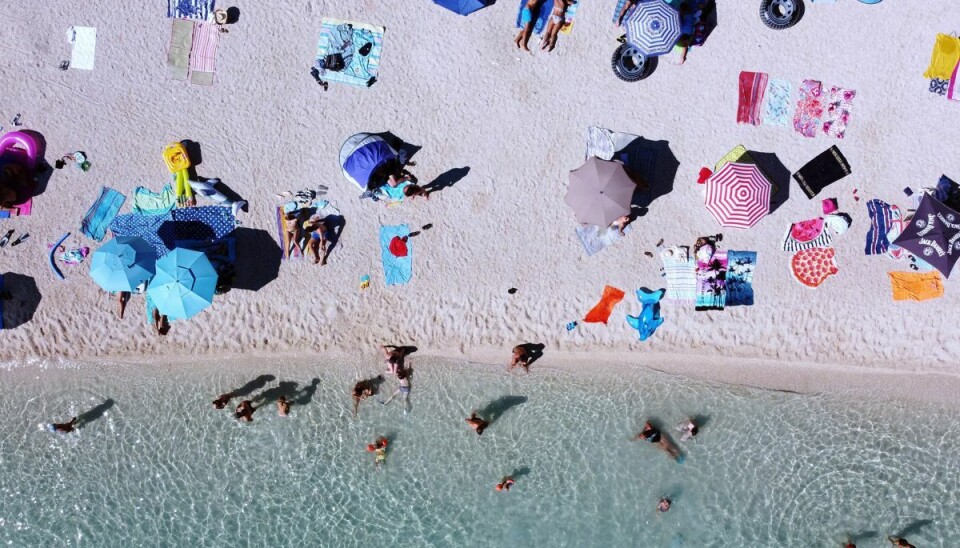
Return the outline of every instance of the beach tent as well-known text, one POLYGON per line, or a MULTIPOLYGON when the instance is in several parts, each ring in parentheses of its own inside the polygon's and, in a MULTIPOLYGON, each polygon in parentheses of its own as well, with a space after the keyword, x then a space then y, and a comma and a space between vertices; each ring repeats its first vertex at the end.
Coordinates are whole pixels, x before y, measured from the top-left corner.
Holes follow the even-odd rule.
POLYGON ((90 275, 97 284, 106 291, 113 291, 129 292, 133 291, 142 283, 148 282, 154 275, 157 256, 153 246, 139 237, 118 236, 103 245, 92 254, 90 275))
POLYGON ((910 223, 905 226, 893 244, 907 250, 940 271, 944 276, 948 277, 960 256, 960 213, 948 207, 928 194, 924 194, 910 223))
POLYGON ((176 248, 156 262, 156 274, 147 289, 147 294, 159 312, 172 320, 186 319, 192 317, 211 304, 216 287, 218 276, 216 271, 204 253, 182 248, 176 248))
POLYGON ((772 186, 755 164, 729 162, 711 175, 706 184, 705 206, 723 227, 748 228, 753 226, 769 213, 772 186))
POLYGON ((583 224, 606 227, 621 216, 630 214, 633 195, 637 187, 620 162, 604 160, 592 156, 580 167, 570 172, 568 189, 564 201, 573 209, 577 220, 583 224))
POLYGON ((344 176, 362 190, 366 191, 371 181, 371 177, 376 169, 397 158, 398 154, 382 137, 366 133, 360 133, 351 137, 344 142, 340 150, 339 159, 344 176))
POLYGON ((434 0, 434 3, 458 14, 465 16, 488 6, 494 1, 492 0, 434 0))
POLYGON ((626 32, 627 42, 637 48, 645 56, 656 56, 668 53, 672 50, 681 34, 680 19, 678 11, 663 0, 640 0, 624 23, 626 32))

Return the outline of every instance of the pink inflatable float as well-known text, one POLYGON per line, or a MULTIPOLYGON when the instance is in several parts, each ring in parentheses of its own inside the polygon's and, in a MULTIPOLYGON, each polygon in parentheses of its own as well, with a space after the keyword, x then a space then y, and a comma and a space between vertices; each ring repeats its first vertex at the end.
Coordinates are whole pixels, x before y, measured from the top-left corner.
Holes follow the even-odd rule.
POLYGON ((0 208, 10 208, 22 205, 29 201, 32 197, 36 184, 34 179, 40 147, 35 137, 25 132, 13 131, 0 137, 0 208))

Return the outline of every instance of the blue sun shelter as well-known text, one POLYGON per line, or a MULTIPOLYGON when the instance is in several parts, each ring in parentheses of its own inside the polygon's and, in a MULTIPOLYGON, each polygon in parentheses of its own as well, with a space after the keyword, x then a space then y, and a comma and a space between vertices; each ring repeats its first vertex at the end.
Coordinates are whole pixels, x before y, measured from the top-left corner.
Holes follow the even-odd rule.
POLYGON ((397 151, 392 147, 380 136, 367 133, 361 133, 353 136, 345 141, 341 148, 339 158, 344 176, 365 192, 376 185, 370 185, 377 169, 398 157, 397 151))
POLYGON ((434 3, 458 14, 465 16, 484 8, 494 3, 494 0, 434 0, 434 3))

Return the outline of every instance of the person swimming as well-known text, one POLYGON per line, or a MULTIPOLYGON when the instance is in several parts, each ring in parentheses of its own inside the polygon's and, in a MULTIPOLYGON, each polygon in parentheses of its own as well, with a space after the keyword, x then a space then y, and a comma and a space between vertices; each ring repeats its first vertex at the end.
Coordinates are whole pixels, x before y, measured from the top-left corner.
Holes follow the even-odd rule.
POLYGON ((515 480, 509 476, 505 476, 495 487, 496 491, 509 491, 512 486, 515 485, 515 480))
POLYGON ((659 501, 657 507, 658 512, 663 513, 668 512, 672 505, 672 501, 666 497, 662 497, 659 501))
POLYGON ((649 442, 658 446, 673 458, 679 462, 683 462, 683 458, 678 448, 655 427, 649 421, 645 422, 643 430, 632 439, 637 440, 644 440, 649 442))
POLYGON ((290 402, 286 398, 286 397, 281 395, 278 399, 276 403, 278 411, 278 415, 282 417, 288 416, 290 409, 290 402))
POLYGON ((213 406, 217 409, 223 409, 232 398, 231 394, 228 393, 219 395, 217 399, 212 402, 213 406))
POLYGON ((253 422, 253 414, 255 410, 250 400, 244 400, 235 408, 235 418, 245 422, 253 422))
POLYGON ((388 443, 390 441, 385 437, 380 437, 372 444, 368 444, 367 451, 375 453, 375 459, 374 463, 375 467, 379 469, 385 463, 388 443))
POLYGON ((693 418, 689 418, 684 422, 677 426, 677 430, 682 432, 680 439, 681 441, 685 441, 689 439, 693 438, 699 433, 699 428, 693 418))
POLYGON ((471 415, 465 421, 475 430, 478 435, 482 435, 482 434, 486 427, 488 427, 490 423, 478 416, 476 411, 472 411, 471 415))
POLYGON ((47 425, 47 430, 51 432, 64 433, 68 433, 73 432, 78 421, 78 417, 73 417, 71 420, 65 423, 51 423, 47 425))

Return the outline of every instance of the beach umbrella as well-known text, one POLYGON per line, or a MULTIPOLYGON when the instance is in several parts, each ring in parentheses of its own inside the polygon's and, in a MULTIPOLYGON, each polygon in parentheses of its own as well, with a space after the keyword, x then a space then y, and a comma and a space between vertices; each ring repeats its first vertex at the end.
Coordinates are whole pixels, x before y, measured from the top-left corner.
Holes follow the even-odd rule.
POLYGON ((643 54, 647 56, 656 56, 670 52, 681 35, 679 12, 663 0, 640 0, 624 23, 626 31, 627 42, 635 47, 643 54))
POLYGON ((156 261, 156 274, 147 289, 147 295, 153 302, 159 312, 172 320, 185 319, 193 316, 211 304, 216 287, 218 274, 204 253, 182 248, 177 248, 156 261))
POLYGON ((948 277, 960 256, 960 213, 943 204, 928 194, 924 194, 910 223, 904 226, 901 233, 893 243, 922 259, 948 277))
POLYGON ((568 189, 564 201, 572 208, 579 223, 606 227, 619 217, 630 214, 633 195, 637 185, 629 176, 620 162, 604 160, 592 156, 580 167, 570 172, 568 189))
POLYGON ((756 165, 730 162, 726 164, 706 180, 706 193, 705 204, 707 209, 723 227, 748 228, 753 226, 769 213, 772 186, 756 165))
POLYGON ((339 160, 344 176, 362 190, 366 191, 375 170, 389 161, 396 159, 398 154, 382 137, 366 133, 359 133, 346 140, 340 150, 339 160))
POLYGON ((434 3, 458 14, 465 16, 488 6, 491 2, 488 0, 434 0, 434 3))
POLYGON ((103 245, 92 254, 90 274, 94 281, 106 291, 115 291, 130 292, 135 290, 141 283, 149 281, 154 275, 157 255, 152 245, 138 237, 122 236, 117 236, 103 245))

